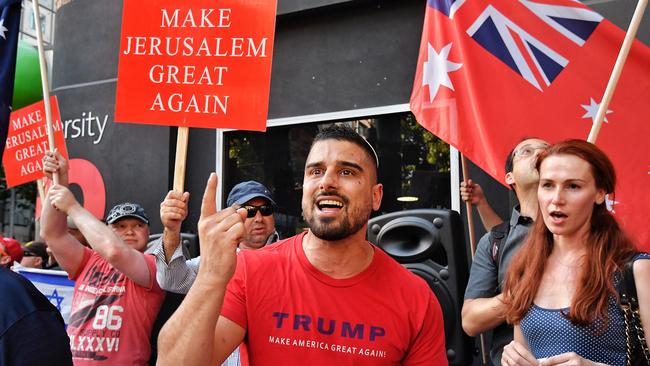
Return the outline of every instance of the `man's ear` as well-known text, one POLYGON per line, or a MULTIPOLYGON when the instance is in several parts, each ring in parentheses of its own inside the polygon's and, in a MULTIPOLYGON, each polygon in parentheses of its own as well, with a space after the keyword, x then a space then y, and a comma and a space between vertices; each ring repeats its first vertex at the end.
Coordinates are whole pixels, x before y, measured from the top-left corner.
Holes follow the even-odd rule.
POLYGON ((43 263, 43 259, 41 257, 38 257, 37 256, 36 261, 35 265, 39 268, 41 268, 43 263))
POLYGON ((507 172, 505 176, 505 182, 510 186, 514 185, 515 183, 515 181, 514 176, 512 172, 507 172))
POLYGON ((383 186, 380 182, 372 187, 372 209, 375 211, 379 210, 381 206, 381 202, 383 195, 383 186))

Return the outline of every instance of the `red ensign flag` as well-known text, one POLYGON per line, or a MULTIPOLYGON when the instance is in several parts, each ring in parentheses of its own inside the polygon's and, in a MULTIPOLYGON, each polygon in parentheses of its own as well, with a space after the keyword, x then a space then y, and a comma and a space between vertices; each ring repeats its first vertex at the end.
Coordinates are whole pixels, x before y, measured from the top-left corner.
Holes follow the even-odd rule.
MULTIPOLYGON (((579 2, 570 0, 428 0, 418 62, 410 106, 420 124, 449 143, 499 181, 503 183, 505 156, 523 137, 534 136, 553 142, 568 138, 587 138, 625 34, 622 30, 579 2)), ((607 197, 607 207, 643 249, 650 250, 650 227, 645 216, 650 207, 650 145, 647 141, 650 130, 650 48, 636 40, 629 55, 597 142, 613 161, 619 178, 616 193, 607 197)))

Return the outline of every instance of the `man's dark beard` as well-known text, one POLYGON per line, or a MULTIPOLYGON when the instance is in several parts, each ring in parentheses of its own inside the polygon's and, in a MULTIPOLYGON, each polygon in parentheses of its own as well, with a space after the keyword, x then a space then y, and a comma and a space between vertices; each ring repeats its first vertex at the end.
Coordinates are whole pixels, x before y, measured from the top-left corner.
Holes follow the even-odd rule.
MULTIPOLYGON (((349 212, 348 215, 345 215, 339 225, 335 225, 336 218, 321 218, 319 221, 313 211, 311 213, 311 217, 305 218, 312 233, 320 239, 328 241, 337 241, 348 237, 358 232, 367 222, 370 216, 371 208, 365 216, 360 210, 353 212, 349 212), (355 222, 351 222, 350 217, 358 217, 362 219, 355 222)), ((328 191, 323 191, 314 196, 312 203, 312 210, 317 210, 316 199, 322 196, 331 196, 338 197, 346 205, 343 209, 347 211, 349 202, 349 198, 335 191, 332 190, 328 191)))
POLYGON ((371 210, 365 215, 359 210, 343 217, 339 225, 336 225, 336 218, 321 218, 320 220, 316 219, 316 215, 312 213, 311 217, 306 220, 311 232, 317 237, 323 240, 330 241, 336 241, 344 239, 356 233, 363 228, 369 219, 371 210), (356 217, 360 219, 355 222, 350 221, 350 217, 356 217))
POLYGON ((308 224, 311 231, 315 236, 323 240, 330 241, 337 241, 348 237, 357 232, 365 225, 366 221, 360 220, 353 225, 347 217, 343 219, 340 225, 335 226, 333 218, 329 218, 318 220, 313 216, 308 220, 308 224))

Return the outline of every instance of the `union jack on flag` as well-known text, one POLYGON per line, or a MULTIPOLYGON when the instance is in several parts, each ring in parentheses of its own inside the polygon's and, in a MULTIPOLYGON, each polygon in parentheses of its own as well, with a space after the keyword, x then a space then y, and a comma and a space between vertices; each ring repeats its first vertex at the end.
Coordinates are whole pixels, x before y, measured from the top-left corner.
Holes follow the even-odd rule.
MULTIPOLYGON (((503 162, 509 150, 524 137, 535 136, 553 142, 569 138, 587 138, 625 35, 623 31, 594 11, 576 0, 428 0, 417 68, 410 105, 419 123, 436 135, 451 144, 497 180, 503 182, 503 162)), ((633 45, 607 113, 606 123, 601 130, 596 144, 607 153, 615 165, 618 177, 618 183, 615 197, 608 197, 608 206, 627 231, 636 238, 641 249, 650 250, 650 229, 644 214, 650 207, 650 196, 646 193, 650 184, 650 145, 645 141, 650 133, 650 48, 637 40, 633 45)))

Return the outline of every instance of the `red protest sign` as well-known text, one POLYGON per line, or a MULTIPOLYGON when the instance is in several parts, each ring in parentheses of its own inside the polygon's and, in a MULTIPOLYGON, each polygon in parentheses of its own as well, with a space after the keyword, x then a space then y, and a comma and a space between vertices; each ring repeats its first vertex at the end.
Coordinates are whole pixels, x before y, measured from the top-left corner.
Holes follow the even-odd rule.
MULTIPOLYGON (((43 177, 42 161, 45 152, 49 150, 49 145, 44 100, 11 113, 9 130, 3 157, 3 163, 8 187, 12 187, 36 180, 43 177)), ((67 160, 67 153, 62 125, 56 97, 52 96, 50 100, 54 133, 55 145, 67 160)))
POLYGON ((211 128, 228 128, 264 131, 266 127, 276 7, 277 0, 195 0, 180 2, 176 0, 150 0, 146 1, 124 0, 121 41, 119 60, 115 120, 121 122, 211 128))

